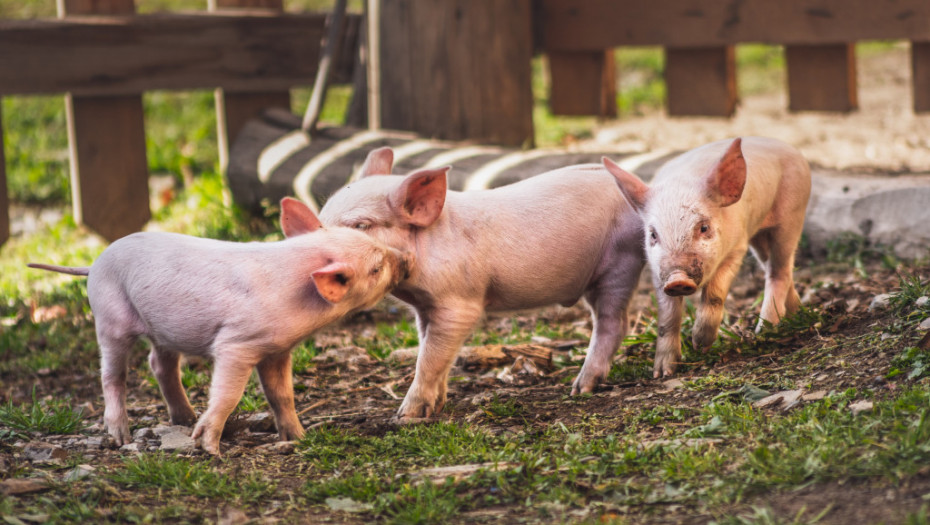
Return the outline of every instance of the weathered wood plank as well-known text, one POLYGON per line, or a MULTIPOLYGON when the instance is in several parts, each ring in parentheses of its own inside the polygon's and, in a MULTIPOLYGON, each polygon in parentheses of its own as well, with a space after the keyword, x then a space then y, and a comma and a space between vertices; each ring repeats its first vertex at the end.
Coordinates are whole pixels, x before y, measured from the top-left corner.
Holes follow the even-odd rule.
MULTIPOLYGON (((221 171, 225 171, 229 157, 229 148, 244 125, 249 119, 256 118, 260 115, 262 111, 270 107, 282 107, 290 110, 290 94, 287 89, 273 90, 264 89, 247 92, 234 92, 218 88, 215 92, 215 99, 217 115, 217 128, 219 160, 221 171)), ((283 0, 211 0, 211 9, 218 11, 226 9, 232 9, 252 7, 260 7, 279 12, 283 10, 283 0)))
POLYGON ((532 50, 530 0, 450 0, 442 2, 425 2, 414 0, 383 0, 381 7, 381 112, 381 125, 386 128, 416 131, 426 136, 453 140, 468 139, 511 145, 531 144, 533 139, 530 70, 532 50))
POLYGON ((239 91, 270 91, 311 84, 316 71, 325 18, 324 14, 289 14, 269 15, 267 11, 249 12, 237 10, 229 13, 159 14, 129 16, 85 16, 56 20, 0 20, 0 95, 72 92, 76 94, 128 94, 160 89, 212 89, 218 87, 239 91))
POLYGON ((734 0, 697 2, 693 0, 657 0, 649 2, 618 2, 614 0, 540 0, 536 14, 542 48, 546 50, 597 50, 629 45, 658 45, 674 47, 699 47, 728 45, 744 42, 759 42, 777 44, 811 44, 845 42, 870 39, 897 39, 930 40, 930 3, 923 0, 734 0))
POLYGON ((787 70, 789 98, 789 110, 794 111, 824 111, 847 112, 858 108, 856 73, 855 48, 854 44, 834 44, 832 45, 786 46, 785 51, 787 70))
MULTIPOLYGON (((150 218, 148 177, 142 99, 140 94, 95 97, 69 94, 65 97, 70 150, 74 216, 76 221, 89 227, 111 241, 141 229, 150 218)), ((135 12, 134 2, 130 0, 64 0, 60 5, 60 16, 81 15, 98 9, 107 14, 131 14, 135 12)))
POLYGON ((0 103, 0 245, 4 244, 10 237, 10 226, 9 201, 6 174, 6 168, 4 147, 3 132, 2 105, 0 103))
POLYGON ((617 113, 614 50, 603 51, 565 52, 556 51, 548 54, 550 81, 550 108, 554 115, 591 115, 605 118, 615 117, 617 113))
POLYGON ((665 48, 665 76, 667 96, 667 110, 669 115, 678 116, 731 116, 735 110, 737 98, 735 66, 735 54, 733 46, 702 48, 665 48))
POLYGON ((913 99, 915 112, 930 112, 930 42, 911 42, 912 73, 913 99))

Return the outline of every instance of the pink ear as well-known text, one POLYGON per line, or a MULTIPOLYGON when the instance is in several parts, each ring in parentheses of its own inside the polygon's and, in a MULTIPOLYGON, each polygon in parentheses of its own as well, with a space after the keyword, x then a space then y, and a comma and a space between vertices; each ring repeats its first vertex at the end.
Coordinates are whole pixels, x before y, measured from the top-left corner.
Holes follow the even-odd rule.
POLYGON ((390 200, 396 211, 404 221, 415 226, 424 227, 431 225, 439 216, 443 208, 447 190, 447 171, 452 168, 448 166, 438 169, 425 169, 414 172, 407 176, 392 196, 390 200))
POLYGON ((602 162, 606 169, 614 176, 621 191, 631 205, 637 210, 642 211, 648 199, 648 195, 649 187, 637 176, 622 169, 622 168, 607 157, 603 157, 602 162))
POLYGON ((706 177, 706 190, 709 198, 720 207, 727 207, 739 201, 742 195, 746 180, 747 172, 746 163, 741 150, 741 138, 736 138, 718 162, 706 177))
POLYGON ((390 175, 392 171, 393 161, 393 150, 389 147, 383 147, 374 150, 369 153, 359 173, 360 177, 365 177, 373 175, 390 175))
POLYGON ((292 237, 298 235, 315 231, 321 227, 321 223, 312 210, 304 203, 296 199, 289 197, 284 197, 281 202, 281 215, 280 219, 281 227, 285 237, 292 237))
POLYGON ((349 288, 350 283, 354 276, 354 271, 344 263, 334 262, 312 273, 312 277, 318 292, 324 299, 333 304, 337 303, 343 299, 349 288))

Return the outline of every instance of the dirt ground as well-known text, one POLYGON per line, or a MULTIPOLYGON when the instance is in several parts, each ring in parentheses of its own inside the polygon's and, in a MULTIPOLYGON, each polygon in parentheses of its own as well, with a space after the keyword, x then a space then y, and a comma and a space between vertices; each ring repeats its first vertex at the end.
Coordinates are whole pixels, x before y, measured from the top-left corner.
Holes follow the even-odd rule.
MULTIPOLYGON (((887 173, 930 172, 930 116, 915 116, 911 109, 909 62, 905 49, 860 61, 860 111, 848 115, 788 114, 785 92, 744 98, 735 119, 689 118, 672 119, 658 113, 604 124, 591 140, 575 146, 603 150, 605 146, 627 150, 684 149, 717 139, 740 135, 769 135, 797 145, 816 166, 887 173)), ((684 380, 705 375, 710 371, 741 376, 748 383, 795 382, 814 385, 818 391, 873 388, 889 396, 900 388, 900 382, 885 379, 894 353, 871 351, 853 346, 832 349, 833 359, 852 366, 819 368, 814 375, 785 363, 784 358, 800 345, 829 345, 839 334, 852 335, 874 331, 894 321, 885 312, 868 310, 875 295, 892 291, 899 283, 896 273, 876 263, 868 268, 866 278, 855 274, 849 264, 832 265, 801 258, 798 262, 798 289, 809 305, 822 307, 830 323, 800 334, 764 355, 745 356, 735 353, 709 365, 695 360, 678 375, 684 380)), ((697 408, 706 405, 720 390, 693 391, 650 378, 608 382, 582 403, 568 402, 569 383, 581 366, 572 349, 585 348, 587 340, 539 340, 534 343, 553 351, 556 361, 576 360, 571 366, 510 378, 499 378, 503 369, 454 369, 447 406, 439 420, 473 422, 498 433, 523 430, 527 420, 534 428, 576 423, 590 413, 609 421, 630 410, 645 410, 664 403, 697 408), (491 397, 514 400, 526 409, 520 418, 491 418, 480 407, 491 397)), ((300 387, 296 407, 306 428, 330 424, 374 435, 384 434, 414 374, 411 361, 376 361, 365 357, 354 363, 343 360, 317 365, 294 379, 300 387)), ((895 485, 870 480, 812 486, 741 504, 741 508, 762 503, 791 516, 805 506, 815 514, 829 504, 832 508, 819 523, 896 523, 926 503, 923 495, 930 491, 930 472, 895 485)), ((277 470, 282 488, 299 486, 304 481, 293 456, 269 453, 276 437, 270 419, 231 420, 222 446, 234 469, 259 468, 277 470)), ((68 392, 96 422, 89 435, 101 435, 102 401, 96 376, 56 374, 33 377, 2 377, 5 387, 16 403, 28 401, 33 385, 44 395, 68 392)), ((516 323, 530 328, 538 323, 572 325, 582 334, 590 333, 590 321, 583 305, 567 308, 552 308, 516 316, 488 316, 481 330, 509 334, 516 323)), ((339 349, 348 345, 357 334, 373 330, 376 321, 393 322, 407 315, 402 308, 386 307, 322 331, 315 339, 319 347, 339 349)), ((130 416, 134 421, 165 422, 168 416, 155 388, 145 382, 137 371, 146 366, 140 353, 130 376, 130 416)), ((749 330, 748 321, 762 287, 762 273, 749 262, 734 285, 726 307, 734 318, 744 315, 743 329, 749 330)), ((69 448, 80 448, 86 460, 101 469, 121 464, 121 452, 102 443, 68 437, 42 436, 37 439, 69 448)), ((641 518, 649 523, 704 523, 709 519, 682 509, 641 518)), ((645 275, 632 311, 634 331, 642 329, 651 291, 645 275)), ((1 447, 0 471, 22 462, 21 449, 1 447)), ((655 349, 646 344, 630 349, 633 355, 651 356, 655 349)), ((310 523, 317 517, 341 522, 355 518, 312 514, 305 516, 310 523)), ((140 439, 140 450, 158 448, 156 437, 140 439)), ((930 275, 930 267, 925 264, 916 268, 923 276, 930 275)), ((463 521, 484 521, 479 516, 463 517, 463 521)), ((206 400, 194 396, 195 405, 206 400)))

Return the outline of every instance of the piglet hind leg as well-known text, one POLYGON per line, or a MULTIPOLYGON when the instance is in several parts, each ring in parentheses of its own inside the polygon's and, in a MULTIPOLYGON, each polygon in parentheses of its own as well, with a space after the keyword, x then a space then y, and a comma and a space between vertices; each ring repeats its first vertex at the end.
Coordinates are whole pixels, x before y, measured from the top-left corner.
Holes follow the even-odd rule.
POLYGON ((192 426, 197 418, 184 389, 181 379, 180 360, 180 355, 176 352, 160 350, 154 347, 149 354, 149 364, 159 384, 160 389, 167 406, 171 423, 177 425, 192 426))
POLYGON ((725 311, 724 305, 731 285, 739 270, 745 252, 745 248, 736 251, 724 260, 708 283, 704 287, 697 307, 695 324, 692 335, 692 340, 695 348, 701 351, 707 351, 716 339, 725 311))
POLYGON ((776 325, 785 316, 795 313, 800 307, 800 299, 794 285, 793 273, 795 250, 801 235, 800 231, 787 231, 779 228, 768 231, 760 232, 750 241, 755 256, 765 270, 765 289, 757 331, 762 329, 765 321, 776 325))
POLYGON ((202 448, 207 452, 214 455, 220 455, 220 439, 227 419, 233 411, 241 398, 255 362, 242 359, 241 354, 247 354, 247 349, 240 352, 236 349, 226 349, 223 355, 216 356, 209 396, 208 408, 198 421, 192 433, 192 438, 200 440, 202 448))
POLYGON ((292 360, 290 351, 266 357, 258 363, 257 370, 263 391, 273 412, 280 439, 284 441, 296 440, 304 436, 304 430, 298 418, 295 407, 292 372, 292 360))
MULTIPOLYGON (((105 407, 104 414, 104 424, 109 434, 117 446, 122 446, 132 441, 129 426, 128 414, 126 406, 128 356, 135 341, 134 338, 109 335, 98 328, 98 339, 101 355, 101 373, 102 387, 105 407)), ((98 319, 98 327, 103 324, 98 319)))
POLYGON ((586 295, 593 317, 593 333, 589 346, 587 355, 581 370, 573 383, 571 393, 573 395, 592 392, 596 386, 606 378, 610 371, 613 356, 621 344, 629 328, 628 313, 629 302, 638 282, 642 267, 642 262, 630 263, 628 268, 621 268, 617 275, 605 279, 605 283, 586 295))
POLYGON ((394 419, 397 423, 405 423, 434 416, 440 412, 446 401, 447 378, 457 352, 475 327, 483 312, 480 304, 469 302, 461 302, 440 307, 434 308, 426 312, 417 311, 420 346, 414 379, 394 419))

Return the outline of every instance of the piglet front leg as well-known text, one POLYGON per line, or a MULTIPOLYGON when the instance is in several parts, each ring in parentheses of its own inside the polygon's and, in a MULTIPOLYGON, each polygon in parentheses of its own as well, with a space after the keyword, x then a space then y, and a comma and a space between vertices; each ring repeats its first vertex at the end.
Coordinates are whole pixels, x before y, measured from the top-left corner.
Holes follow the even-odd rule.
POLYGON ((220 455, 220 440, 226 421, 237 405, 242 396, 253 367, 256 363, 244 360, 239 357, 229 357, 236 355, 236 351, 232 350, 216 357, 210 391, 208 408, 197 423, 191 437, 195 439, 200 439, 202 448, 207 452, 213 455, 220 455))
MULTIPOLYGON (((673 375, 678 365, 681 361, 681 338, 680 334, 683 311, 683 298, 670 296, 660 291, 657 294, 658 309, 657 344, 654 365, 654 378, 673 375)), ((656 290, 661 290, 658 284, 656 290)))
POLYGON ((402 423, 417 419, 432 417, 440 412, 446 401, 447 378, 457 353, 481 317, 483 311, 481 303, 458 301, 440 307, 436 307, 425 311, 417 310, 418 333, 420 340, 420 350, 417 360, 414 379, 395 417, 395 421, 402 423))

